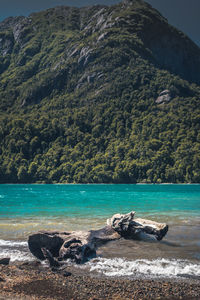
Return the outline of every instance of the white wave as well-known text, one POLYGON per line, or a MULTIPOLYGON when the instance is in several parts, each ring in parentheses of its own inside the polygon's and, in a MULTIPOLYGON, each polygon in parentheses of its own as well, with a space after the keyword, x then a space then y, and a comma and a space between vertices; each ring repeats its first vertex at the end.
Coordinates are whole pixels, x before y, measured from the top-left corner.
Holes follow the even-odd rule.
POLYGON ((5 249, 7 250, 1 250, 0 253, 0 259, 2 258, 9 257, 11 261, 11 262, 16 261, 30 261, 34 260, 34 258, 31 254, 31 253, 26 252, 18 250, 11 250, 5 249))
POLYGON ((10 257, 11 261, 28 261, 33 260, 33 257, 28 248, 28 243, 24 241, 18 241, 4 240, 0 239, 0 258, 10 257))
POLYGON ((128 261, 124 259, 120 258, 110 259, 102 258, 97 259, 93 259, 85 265, 90 268, 90 271, 96 271, 107 276, 138 276, 142 275, 149 276, 153 276, 174 277, 183 275, 196 276, 200 276, 200 263, 193 263, 187 260, 180 260, 158 259, 154 260, 140 259, 132 261, 128 261))
POLYGON ((7 246, 11 247, 22 246, 28 246, 28 243, 24 241, 18 241, 2 240, 0 238, 0 246, 7 246))

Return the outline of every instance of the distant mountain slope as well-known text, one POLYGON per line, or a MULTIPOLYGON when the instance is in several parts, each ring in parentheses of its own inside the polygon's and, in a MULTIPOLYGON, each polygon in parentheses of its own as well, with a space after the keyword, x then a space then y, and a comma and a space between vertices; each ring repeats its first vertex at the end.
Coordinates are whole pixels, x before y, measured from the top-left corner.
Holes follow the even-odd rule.
POLYGON ((135 182, 141 181, 154 182, 200 182, 199 110, 200 82, 200 49, 186 36, 170 25, 158 12, 145 2, 137 0, 127 0, 112 7, 100 6, 82 8, 58 7, 26 17, 9 18, 0 23, 0 136, 1 140, 0 159, 1 166, 0 175, 1 182, 135 182), (158 96, 163 90, 168 90, 157 100, 158 96))

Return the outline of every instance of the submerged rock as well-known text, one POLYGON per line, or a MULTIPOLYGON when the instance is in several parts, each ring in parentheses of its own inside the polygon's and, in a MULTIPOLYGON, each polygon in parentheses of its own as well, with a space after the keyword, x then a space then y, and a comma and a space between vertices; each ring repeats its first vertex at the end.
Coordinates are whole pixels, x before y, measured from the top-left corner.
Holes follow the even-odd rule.
POLYGON ((112 218, 107 220, 107 226, 98 230, 92 230, 87 232, 79 231, 62 232, 50 231, 51 232, 41 231, 30 236, 29 237, 28 242, 29 248, 32 254, 41 260, 48 259, 50 267, 58 267, 62 264, 60 262, 70 258, 79 264, 83 263, 96 256, 96 251, 98 247, 110 241, 117 240, 121 238, 130 239, 136 239, 141 238, 144 234, 148 235, 150 234, 155 236, 157 240, 161 240, 166 234, 168 230, 168 225, 144 219, 134 219, 135 212, 131 212, 123 215, 121 214, 115 214, 112 218))

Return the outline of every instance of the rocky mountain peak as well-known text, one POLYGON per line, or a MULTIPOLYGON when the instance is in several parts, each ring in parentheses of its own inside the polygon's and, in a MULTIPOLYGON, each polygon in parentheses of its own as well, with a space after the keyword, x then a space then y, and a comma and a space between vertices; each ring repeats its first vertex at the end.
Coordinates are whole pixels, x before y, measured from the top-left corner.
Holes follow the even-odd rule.
POLYGON ((200 82, 200 49, 186 36, 167 22, 159 13, 144 1, 125 1, 113 6, 96 6, 81 8, 58 7, 35 13, 28 17, 8 18, 0 24, 0 183, 99 183, 176 182, 200 182, 199 162, 200 120, 199 116, 200 82))
MULTIPOLYGON (((115 78, 116 69, 121 68, 131 70, 137 67, 137 61, 146 61, 152 68, 164 70, 191 82, 199 83, 200 63, 200 49, 185 35, 170 25, 160 14, 148 4, 140 0, 124 0, 121 4, 109 7, 105 6, 97 6, 82 8, 72 8, 65 6, 52 8, 45 11, 33 14, 29 17, 23 17, 9 18, 0 23, 0 73, 7 87, 13 83, 16 88, 10 99, 15 102, 19 98, 23 106, 32 103, 37 103, 46 97, 50 97, 54 93, 78 91, 83 94, 90 94, 92 98, 112 91, 107 88, 111 73, 115 78), (14 73, 18 75, 9 75, 14 73)), ((146 81, 140 79, 141 75, 135 75, 134 80, 136 87, 146 81)), ((6 97, 6 91, 2 86, 2 97, 6 97)), ((161 90, 167 88, 163 86, 161 90)))

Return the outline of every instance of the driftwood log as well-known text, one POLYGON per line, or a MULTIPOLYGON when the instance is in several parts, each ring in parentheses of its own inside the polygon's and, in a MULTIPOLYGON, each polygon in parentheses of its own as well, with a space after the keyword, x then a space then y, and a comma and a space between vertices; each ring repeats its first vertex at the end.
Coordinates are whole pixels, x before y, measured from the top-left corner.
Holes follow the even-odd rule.
POLYGON ((113 218, 107 220, 107 226, 98 230, 92 230, 87 232, 79 231, 60 232, 52 231, 40 231, 37 233, 30 235, 28 241, 29 248, 32 254, 41 260, 48 259, 50 266, 59 267, 60 263, 68 259, 73 259, 77 264, 83 263, 96 256, 96 249, 100 246, 110 241, 117 240, 121 238, 130 239, 140 239, 147 235, 154 235, 157 240, 161 240, 166 234, 168 230, 168 225, 144 219, 134 219, 135 212, 131 212, 125 215, 117 214, 112 217, 113 218))

